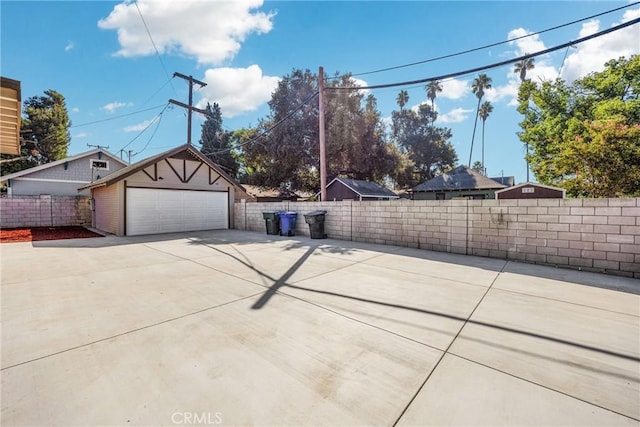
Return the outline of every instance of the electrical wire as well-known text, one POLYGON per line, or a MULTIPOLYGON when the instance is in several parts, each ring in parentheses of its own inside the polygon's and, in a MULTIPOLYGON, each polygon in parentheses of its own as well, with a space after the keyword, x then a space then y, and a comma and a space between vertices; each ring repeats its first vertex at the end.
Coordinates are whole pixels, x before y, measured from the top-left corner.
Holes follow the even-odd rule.
POLYGON ((74 128, 86 126, 101 123, 118 119, 126 117, 144 112, 153 110, 165 106, 165 104, 161 104, 155 106, 129 113, 117 116, 115 116, 90 122, 70 126, 69 129, 74 128))
POLYGON ((430 82, 435 80, 439 81, 460 76, 490 69, 497 68, 531 58, 543 55, 571 46, 576 45, 607 34, 636 24, 640 22, 640 18, 637 18, 618 25, 578 39, 568 42, 531 54, 526 54, 522 56, 499 62, 462 71, 432 77, 409 81, 385 84, 366 86, 334 87, 326 87, 325 90, 356 90, 377 89, 404 86, 430 82))
POLYGON ((137 152, 131 156, 134 157, 139 154, 140 154, 145 151, 156 134, 162 120, 163 116, 161 112, 156 123, 156 126, 144 147, 138 152, 137 152))
MULTIPOLYGON (((507 43, 511 43, 518 40, 538 35, 589 20, 608 14, 627 8, 640 4, 640 2, 635 2, 623 6, 567 23, 542 30, 507 40, 493 43, 479 47, 470 49, 463 51, 432 58, 424 60, 406 64, 384 68, 370 71, 351 74, 352 77, 367 75, 388 71, 404 68, 450 58, 502 45, 507 43)), ((341 78, 335 76, 334 80, 341 78)))
POLYGON ((119 150, 117 151, 122 151, 131 144, 138 138, 153 124, 159 119, 170 105, 168 102, 164 107, 162 111, 151 120, 134 138, 126 144, 119 150))
POLYGON ((165 73, 168 78, 172 88, 177 97, 177 92, 171 81, 172 77, 168 72, 163 60, 153 38, 149 29, 139 6, 137 0, 134 0, 134 3, 145 29, 154 49, 156 54, 165 73))
POLYGON ((258 135, 244 142, 228 148, 214 151, 210 152, 203 152, 203 154, 208 155, 220 154, 234 150, 249 144, 257 141, 264 136, 272 131, 283 123, 291 117, 304 106, 313 99, 320 93, 316 91, 312 94, 303 100, 296 108, 292 110, 283 118, 276 123, 271 126, 263 131, 258 135))

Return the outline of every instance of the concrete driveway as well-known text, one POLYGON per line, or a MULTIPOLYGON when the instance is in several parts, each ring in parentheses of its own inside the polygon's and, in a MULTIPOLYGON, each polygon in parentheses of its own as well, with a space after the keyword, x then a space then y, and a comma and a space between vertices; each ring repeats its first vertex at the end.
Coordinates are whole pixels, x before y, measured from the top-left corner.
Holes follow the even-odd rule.
POLYGON ((640 281, 489 259, 343 241, 282 237, 230 230, 129 238, 113 237, 1 245, 2 318, 1 425, 433 425, 639 425, 640 402, 640 281))

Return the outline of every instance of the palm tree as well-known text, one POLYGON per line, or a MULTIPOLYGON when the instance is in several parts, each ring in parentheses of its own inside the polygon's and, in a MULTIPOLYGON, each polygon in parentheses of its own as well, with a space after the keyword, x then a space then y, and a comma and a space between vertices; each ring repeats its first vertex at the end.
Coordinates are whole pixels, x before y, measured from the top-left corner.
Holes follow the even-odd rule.
POLYGON ((435 111, 435 106, 434 102, 436 97, 438 93, 442 92, 443 88, 441 83, 440 82, 436 80, 431 80, 425 87, 427 94, 427 98, 431 100, 432 108, 433 111, 435 111))
POLYGON ((401 90, 398 95, 396 99, 397 104, 400 106, 400 111, 403 111, 403 107, 407 104, 409 100, 409 96, 407 91, 405 90, 401 90))
MULTIPOLYGON (((514 73, 519 74, 520 80, 521 80, 521 84, 525 82, 527 70, 531 70, 535 67, 534 58, 527 58, 529 59, 524 59, 516 63, 514 67, 514 73)), ((529 162, 528 158, 529 150, 529 145, 527 141, 526 146, 526 153, 525 157, 527 170, 527 177, 526 181, 529 182, 529 162)), ((565 57, 566 59, 566 52, 565 57)), ((564 65, 564 59, 563 62, 564 65)))
POLYGON ((523 59, 515 64, 514 69, 514 73, 519 74, 520 79, 522 84, 525 81, 527 72, 528 70, 532 70, 535 66, 534 62, 534 58, 529 58, 527 59, 523 59))
POLYGON ((491 83, 492 79, 482 72, 472 83, 472 91, 478 99, 476 114, 473 131, 471 145, 469 161, 469 167, 471 166, 471 162, 476 129, 477 127, 477 121, 479 116, 479 112, 480 104, 485 92, 485 89, 488 89, 492 87, 491 83))
POLYGON ((483 174, 487 174, 486 173, 484 154, 485 129, 485 124, 486 120, 490 114, 493 110, 493 107, 489 101, 485 101, 481 106, 478 113, 480 118, 482 119, 482 158, 481 162, 483 174))

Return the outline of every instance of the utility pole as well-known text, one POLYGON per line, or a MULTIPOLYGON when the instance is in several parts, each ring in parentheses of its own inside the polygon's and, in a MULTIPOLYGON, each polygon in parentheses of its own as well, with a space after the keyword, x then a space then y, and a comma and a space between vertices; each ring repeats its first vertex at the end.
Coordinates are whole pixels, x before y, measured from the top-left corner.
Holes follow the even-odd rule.
MULTIPOLYGON (((87 146, 90 147, 94 147, 100 150, 104 149, 106 150, 110 147, 108 146, 95 145, 89 144, 87 142, 87 146)), ((98 159, 102 159, 101 158, 102 153, 100 151, 98 154, 98 159)))
POLYGON ((181 102, 170 99, 169 102, 187 109, 188 114, 187 135, 187 144, 191 145, 191 140, 192 116, 192 112, 195 111, 199 112, 207 116, 206 110, 199 109, 193 106, 193 87, 195 83, 202 87, 206 86, 206 83, 200 81, 195 79, 191 76, 187 76, 178 72, 174 72, 173 77, 179 77, 189 82, 189 95, 188 104, 181 103, 181 102))
POLYGON ((322 65, 319 68, 318 80, 319 98, 319 133, 320 155, 320 175, 321 199, 323 202, 327 200, 326 189, 326 152, 325 129, 325 113, 324 90, 324 71, 322 65))
POLYGON ((133 150, 127 150, 121 149, 120 152, 120 156, 122 161, 123 159, 123 153, 125 153, 125 151, 128 155, 128 161, 129 165, 131 163, 131 159, 133 150))

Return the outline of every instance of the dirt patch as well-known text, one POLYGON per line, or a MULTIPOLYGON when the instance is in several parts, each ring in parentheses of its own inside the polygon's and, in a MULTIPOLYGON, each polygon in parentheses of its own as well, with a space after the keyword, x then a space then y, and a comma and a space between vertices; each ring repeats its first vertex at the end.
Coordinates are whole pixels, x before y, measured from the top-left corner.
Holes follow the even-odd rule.
POLYGON ((67 239, 85 238, 104 237, 83 227, 33 227, 29 228, 0 229, 0 243, 20 242, 67 239))

